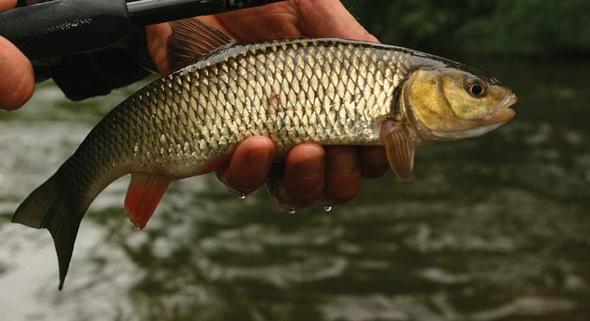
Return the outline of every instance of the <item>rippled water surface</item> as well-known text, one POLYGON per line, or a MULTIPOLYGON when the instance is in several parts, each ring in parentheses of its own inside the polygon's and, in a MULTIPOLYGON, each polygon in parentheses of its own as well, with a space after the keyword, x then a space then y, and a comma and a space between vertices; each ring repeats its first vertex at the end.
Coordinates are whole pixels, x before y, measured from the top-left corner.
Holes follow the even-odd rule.
POLYGON ((82 223, 65 289, 57 292, 57 264, 49 233, 8 223, 18 203, 53 172, 76 147, 92 126, 131 90, 83 103, 67 103, 52 85, 43 85, 23 111, 0 114, 0 309, 3 320, 310 320, 345 321, 408 320, 590 320, 590 95, 589 87, 590 62, 470 61, 475 65, 499 75, 520 96, 519 115, 527 115, 482 138, 432 146, 419 151, 415 177, 410 183, 400 183, 391 175, 366 183, 359 198, 326 214, 319 206, 290 215, 274 208, 263 190, 242 201, 231 195, 212 176, 192 178, 173 184, 146 230, 136 232, 121 211, 127 180, 119 180, 100 195, 82 223))

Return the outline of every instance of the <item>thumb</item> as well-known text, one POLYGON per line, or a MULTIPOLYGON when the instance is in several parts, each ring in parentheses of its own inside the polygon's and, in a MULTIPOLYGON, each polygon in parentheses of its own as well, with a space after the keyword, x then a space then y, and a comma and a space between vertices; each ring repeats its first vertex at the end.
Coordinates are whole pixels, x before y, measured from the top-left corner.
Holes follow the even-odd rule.
POLYGON ((298 11, 300 23, 300 27, 306 36, 317 37, 335 37, 352 40, 360 40, 364 41, 377 42, 378 40, 365 29, 346 8, 340 0, 289 0, 298 11))
POLYGON ((0 109, 13 110, 18 108, 24 104, 32 95, 35 85, 33 67, 29 61, 14 45, 4 38, 0 36, 0 109))
POLYGON ((162 24, 151 25, 146 27, 146 32, 148 44, 148 50, 158 72, 163 75, 170 73, 170 68, 168 62, 168 40, 172 33, 172 29, 168 23, 160 23, 162 24))

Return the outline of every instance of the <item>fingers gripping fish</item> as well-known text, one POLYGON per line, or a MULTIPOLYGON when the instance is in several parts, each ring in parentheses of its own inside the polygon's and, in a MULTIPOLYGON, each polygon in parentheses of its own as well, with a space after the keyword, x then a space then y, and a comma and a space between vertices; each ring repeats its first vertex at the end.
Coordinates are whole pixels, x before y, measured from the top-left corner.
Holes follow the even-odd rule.
POLYGON ((416 148, 426 143, 479 136, 502 125, 515 115, 511 107, 516 101, 516 96, 496 80, 482 75, 456 62, 408 49, 380 44, 336 39, 306 39, 239 45, 224 33, 192 19, 173 23, 170 56, 178 70, 151 83, 131 96, 108 114, 90 133, 75 152, 53 176, 29 195, 16 211, 13 221, 37 228, 47 228, 52 235, 58 256, 61 289, 67 272, 80 222, 95 197, 114 180, 129 173, 132 177, 125 201, 125 210, 135 225, 142 229, 152 215, 169 184, 176 180, 205 173, 213 162, 226 156, 242 141, 250 136, 261 135, 271 137, 283 152, 300 142, 313 142, 324 145, 384 145, 393 171, 404 180, 411 176, 416 148))

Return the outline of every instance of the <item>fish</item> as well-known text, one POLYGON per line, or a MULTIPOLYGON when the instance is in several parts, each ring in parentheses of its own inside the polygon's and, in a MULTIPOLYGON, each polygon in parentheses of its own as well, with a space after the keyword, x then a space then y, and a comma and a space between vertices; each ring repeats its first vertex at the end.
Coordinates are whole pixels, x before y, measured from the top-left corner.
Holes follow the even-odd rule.
POLYGON ((11 221, 35 228, 45 228, 51 233, 57 253, 59 269, 59 290, 63 288, 80 223, 91 203, 111 182, 125 175, 132 174, 124 205, 125 211, 137 228, 144 228, 170 184, 177 180, 206 173, 233 151, 238 144, 249 137, 259 135, 270 137, 282 152, 301 142, 312 142, 324 145, 351 145, 384 146, 389 164, 398 177, 406 181, 413 174, 415 150, 431 143, 479 136, 497 128, 514 117, 513 105, 518 101, 513 91, 494 78, 457 62, 411 49, 376 43, 331 38, 313 39, 290 39, 241 45, 221 31, 194 19, 172 22, 173 35, 170 41, 169 58, 175 71, 152 82, 129 97, 108 113, 90 132, 78 148, 47 181, 34 190, 17 209, 11 221))

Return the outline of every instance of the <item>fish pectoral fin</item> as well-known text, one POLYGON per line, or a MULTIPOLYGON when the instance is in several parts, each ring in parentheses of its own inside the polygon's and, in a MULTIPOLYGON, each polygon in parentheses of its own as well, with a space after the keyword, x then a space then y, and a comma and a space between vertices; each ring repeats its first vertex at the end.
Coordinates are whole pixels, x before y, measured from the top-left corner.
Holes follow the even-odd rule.
POLYGON ((403 180, 407 180, 411 177, 413 170, 416 145, 412 140, 406 129, 399 123, 392 121, 387 121, 382 125, 381 136, 381 140, 385 147, 389 164, 398 177, 403 180))
POLYGON ((144 228, 156 209, 167 188, 174 178, 168 176, 139 173, 132 173, 130 184, 127 193, 125 201, 125 210, 130 219, 135 226, 140 229, 144 228))
POLYGON ((197 18, 189 18, 176 21, 170 23, 172 30, 172 35, 169 42, 168 55, 168 63, 172 70, 176 70, 195 63, 209 53, 224 48, 233 46, 236 42, 233 38, 220 30, 213 27, 202 22, 197 18))

